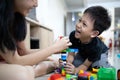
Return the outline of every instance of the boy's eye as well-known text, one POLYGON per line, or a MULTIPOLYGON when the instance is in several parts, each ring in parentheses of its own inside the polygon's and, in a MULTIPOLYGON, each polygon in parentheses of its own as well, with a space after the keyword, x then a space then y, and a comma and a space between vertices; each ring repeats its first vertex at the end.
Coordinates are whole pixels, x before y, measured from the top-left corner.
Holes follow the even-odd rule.
POLYGON ((79 19, 79 23, 82 23, 85 28, 87 26, 85 22, 83 21, 81 20, 83 19, 79 19))
POLYGON ((83 21, 83 25, 86 26, 86 25, 83 21))

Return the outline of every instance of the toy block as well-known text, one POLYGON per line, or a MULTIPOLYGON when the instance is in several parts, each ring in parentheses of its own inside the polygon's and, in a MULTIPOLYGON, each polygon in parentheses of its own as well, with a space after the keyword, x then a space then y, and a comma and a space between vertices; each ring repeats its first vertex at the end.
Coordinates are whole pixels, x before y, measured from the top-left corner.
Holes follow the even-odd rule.
POLYGON ((116 80, 116 69, 114 68, 100 68, 97 74, 98 78, 98 80, 116 80))
POLYGON ((47 79, 50 80, 64 80, 61 75, 62 74, 59 74, 55 73, 57 74, 53 74, 47 79))

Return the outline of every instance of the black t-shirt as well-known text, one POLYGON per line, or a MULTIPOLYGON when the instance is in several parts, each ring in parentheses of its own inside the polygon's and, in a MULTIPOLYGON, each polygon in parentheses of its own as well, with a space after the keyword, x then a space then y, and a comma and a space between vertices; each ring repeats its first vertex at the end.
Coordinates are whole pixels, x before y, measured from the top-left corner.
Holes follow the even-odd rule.
POLYGON ((99 60, 101 56, 101 53, 103 53, 107 51, 108 49, 106 45, 97 37, 93 38, 91 42, 87 44, 82 44, 79 39, 76 39, 75 36, 75 31, 71 32, 71 33, 69 37, 70 40, 72 44, 73 45, 69 47, 71 48, 75 48, 79 49, 79 52, 78 53, 84 60, 88 58, 88 60, 93 62, 99 60))

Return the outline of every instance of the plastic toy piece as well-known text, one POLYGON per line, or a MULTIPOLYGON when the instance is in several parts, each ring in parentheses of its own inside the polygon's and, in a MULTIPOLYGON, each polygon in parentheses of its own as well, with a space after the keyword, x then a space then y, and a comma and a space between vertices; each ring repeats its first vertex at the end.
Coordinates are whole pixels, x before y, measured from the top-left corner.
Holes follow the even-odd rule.
POLYGON ((116 80, 116 69, 114 68, 100 68, 97 74, 98 78, 97 80, 116 80))
POLYGON ((61 68, 57 67, 54 72, 57 73, 61 73, 61 68))
POLYGON ((76 75, 66 74, 66 80, 77 80, 77 76, 76 75))
POLYGON ((86 76, 78 76, 78 80, 88 80, 88 77, 86 76))
POLYGON ((70 48, 68 48, 62 51, 63 52, 70 52, 71 51, 70 48))
POLYGON ((66 61, 67 58, 67 54, 66 53, 62 53, 61 55, 61 59, 62 61, 66 61))
POLYGON ((86 71, 80 70, 78 76, 78 80, 88 80, 91 75, 91 73, 86 71))
POLYGON ((62 67, 61 75, 63 76, 67 75, 66 74, 64 67, 62 67))
POLYGON ((78 53, 79 50, 75 48, 68 48, 62 51, 64 53, 65 52, 69 52, 78 53))
POLYGON ((85 71, 81 70, 80 69, 79 74, 83 74, 84 72, 85 71))
POLYGON ((77 53, 79 52, 79 50, 75 48, 70 48, 70 52, 77 53))
POLYGON ((89 80, 97 80, 97 74, 93 74, 91 73, 90 77, 89 75, 89 80))
POLYGON ((66 79, 69 80, 70 80, 71 76, 70 74, 66 74, 66 79))
POLYGON ((61 75, 64 76, 66 75, 66 73, 64 68, 66 64, 66 58, 67 58, 66 54, 62 54, 61 57, 62 62, 63 60, 61 68, 61 75))
POLYGON ((49 80, 64 80, 60 74, 55 74, 51 75, 48 79, 49 80))
POLYGON ((92 68, 92 72, 97 73, 99 69, 92 68))
POLYGON ((92 76, 90 76, 89 80, 94 80, 94 77, 92 76))

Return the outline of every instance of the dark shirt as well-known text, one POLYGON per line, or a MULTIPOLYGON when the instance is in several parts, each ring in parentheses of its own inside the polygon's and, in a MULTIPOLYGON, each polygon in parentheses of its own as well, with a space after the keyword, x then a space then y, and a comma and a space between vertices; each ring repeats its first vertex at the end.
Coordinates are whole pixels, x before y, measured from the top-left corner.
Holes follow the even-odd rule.
POLYGON ((82 44, 80 40, 75 38, 75 31, 71 32, 71 33, 69 37, 70 41, 72 42, 72 46, 69 47, 71 48, 75 48, 79 49, 78 55, 79 53, 80 57, 81 55, 84 60, 88 59, 88 60, 93 62, 99 60, 101 56, 101 54, 107 51, 108 49, 106 45, 97 37, 93 38, 92 41, 87 44, 82 44))

